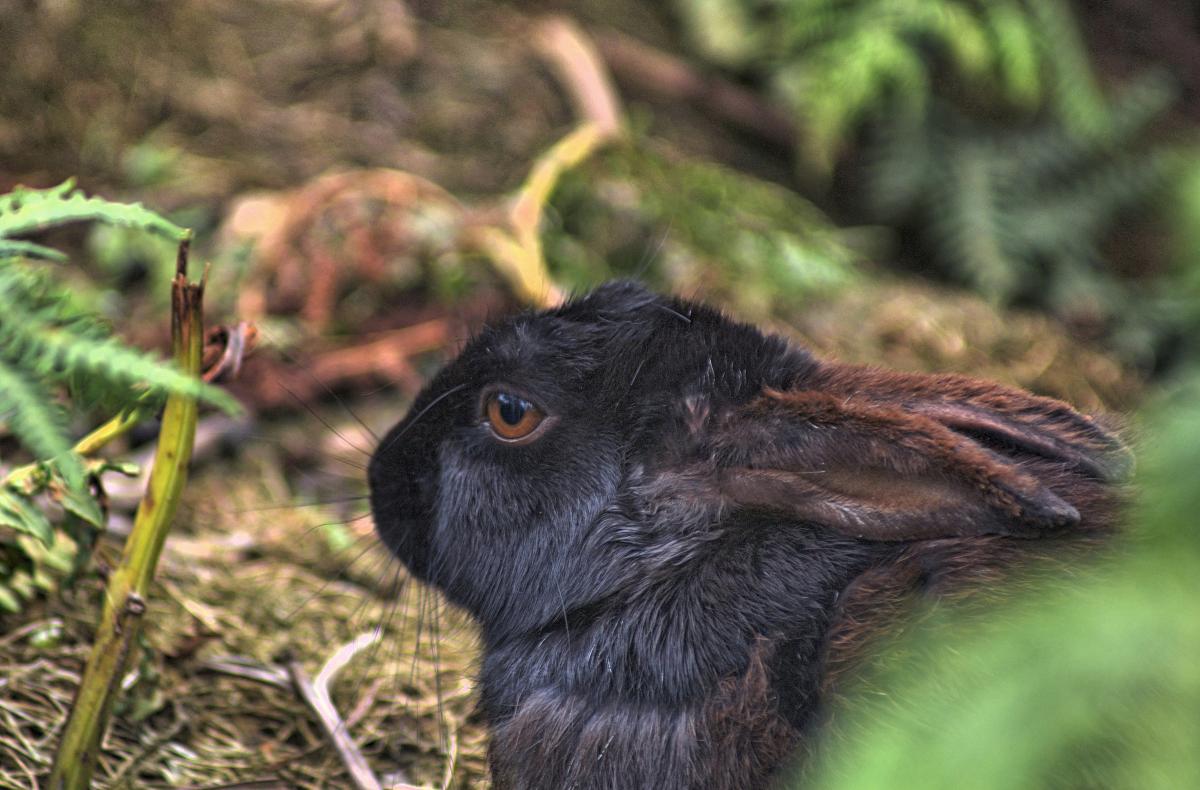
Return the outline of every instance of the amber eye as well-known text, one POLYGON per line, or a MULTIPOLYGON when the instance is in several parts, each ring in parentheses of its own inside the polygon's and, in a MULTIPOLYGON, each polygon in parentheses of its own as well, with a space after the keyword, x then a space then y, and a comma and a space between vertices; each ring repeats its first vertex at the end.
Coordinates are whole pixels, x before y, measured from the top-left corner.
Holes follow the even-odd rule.
POLYGON ((543 421, 544 415, 540 410, 528 401, 510 393, 498 392, 488 398, 485 406, 486 418, 492 430, 498 438, 508 441, 517 441, 529 437, 543 421))

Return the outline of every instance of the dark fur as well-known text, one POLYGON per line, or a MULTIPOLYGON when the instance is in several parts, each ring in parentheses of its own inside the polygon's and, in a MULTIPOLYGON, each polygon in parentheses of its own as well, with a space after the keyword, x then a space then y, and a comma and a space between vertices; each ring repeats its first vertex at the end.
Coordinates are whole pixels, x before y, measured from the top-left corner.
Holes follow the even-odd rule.
POLYGON ((497 788, 745 788, 766 785, 817 720, 821 698, 872 635, 889 626, 910 594, 988 585, 1025 554, 1054 554, 1110 529, 1118 501, 1113 483, 1126 465, 1124 449, 1106 430, 1059 402, 964 377, 908 375, 828 363, 700 305, 656 296, 633 284, 615 283, 550 312, 520 316, 481 333, 419 396, 409 416, 384 437, 370 464, 372 506, 380 536, 412 572, 477 617, 482 631, 481 708, 492 730, 492 764, 497 788), (497 384, 532 401, 557 420, 544 435, 523 447, 498 444, 481 421, 482 390, 497 384))

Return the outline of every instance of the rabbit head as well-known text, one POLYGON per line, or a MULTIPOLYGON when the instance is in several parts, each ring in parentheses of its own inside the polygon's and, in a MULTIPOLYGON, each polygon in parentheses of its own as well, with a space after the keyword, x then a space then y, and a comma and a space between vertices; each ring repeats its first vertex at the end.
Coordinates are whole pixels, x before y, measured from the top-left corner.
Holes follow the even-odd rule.
POLYGON ((960 579, 980 578, 1030 547, 1085 539, 1111 528, 1127 453, 1109 431, 1060 402, 964 377, 902 374, 830 363, 701 305, 655 295, 632 283, 613 283, 551 311, 522 315, 483 331, 434 379, 374 452, 369 471, 372 510, 380 537, 414 575, 439 588, 480 622, 484 645, 480 706, 493 729, 493 766, 499 786, 745 787, 764 780, 790 752, 813 719, 825 676, 868 627, 873 600, 960 579))

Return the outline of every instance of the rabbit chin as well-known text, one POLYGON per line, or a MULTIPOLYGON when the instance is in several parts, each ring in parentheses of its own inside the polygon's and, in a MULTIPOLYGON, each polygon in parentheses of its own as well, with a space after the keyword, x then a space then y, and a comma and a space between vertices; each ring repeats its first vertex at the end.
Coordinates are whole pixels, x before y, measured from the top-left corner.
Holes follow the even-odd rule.
POLYGON ((427 582, 429 548, 426 536, 429 531, 427 524, 418 519, 397 519, 393 517, 382 520, 375 511, 375 530, 380 539, 392 555, 399 559, 413 577, 427 582))

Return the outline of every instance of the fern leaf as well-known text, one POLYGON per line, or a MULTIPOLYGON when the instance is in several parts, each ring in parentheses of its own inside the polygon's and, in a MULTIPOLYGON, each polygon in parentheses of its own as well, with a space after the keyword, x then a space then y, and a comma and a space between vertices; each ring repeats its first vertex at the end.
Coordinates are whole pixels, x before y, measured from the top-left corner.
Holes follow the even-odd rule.
POLYGON ((98 221, 113 225, 132 227, 159 234, 179 242, 189 232, 137 203, 125 204, 87 196, 74 188, 73 181, 68 180, 59 186, 40 190, 19 187, 7 195, 0 196, 0 239, 36 232, 60 225, 80 221, 98 221))
POLYGON ((62 485, 53 485, 52 494, 65 511, 74 515, 93 527, 102 528, 105 523, 104 514, 92 491, 66 484, 62 485))
POLYGON ((0 576, 0 609, 11 614, 19 614, 22 610, 21 599, 6 585, 4 579, 0 576))
POLYGON ((1051 69, 1050 79, 1055 108, 1060 119, 1075 133, 1084 137, 1100 137, 1104 135, 1111 119, 1104 97, 1093 75, 1086 51, 1071 13, 1062 0, 1039 0, 1026 4, 1031 16, 1036 23, 1042 50, 1051 69))
POLYGON ((1144 153, 1136 153, 1101 162, 1078 176, 1071 183, 1042 196, 1035 204, 1016 207, 1012 222, 1023 230, 1018 239, 1022 245, 1019 251, 1023 256, 1051 255, 1076 251, 1082 243, 1090 247, 1105 227, 1121 209, 1144 200, 1165 184, 1167 177, 1167 157, 1144 153))
POLYGON ((83 487, 84 472, 78 458, 70 453, 70 443, 66 433, 63 412, 42 384, 0 355, 0 414, 8 414, 8 421, 16 437, 38 457, 46 459, 60 459, 63 476, 71 487, 83 487))
POLYGON ((112 382, 146 387, 153 391, 182 394, 200 399, 231 413, 239 412, 240 406, 228 393, 182 373, 169 364, 140 351, 126 346, 116 339, 80 336, 63 327, 45 324, 16 306, 0 317, 0 351, 6 348, 31 370, 42 376, 61 377, 73 371, 86 371, 112 382))
POLYGON ((961 74, 969 79, 986 79, 994 60, 994 53, 981 19, 973 9, 969 9, 958 3, 949 2, 940 4, 919 0, 915 3, 904 3, 904 31, 908 37, 924 39, 945 51, 949 55, 961 74))
POLYGON ((31 242, 12 239, 0 239, 0 259, 18 257, 37 258, 61 262, 65 262, 68 256, 51 248, 31 242))
POLYGON ((31 535, 47 547, 53 546, 55 538, 54 529, 44 514, 29 500, 7 489, 0 487, 0 526, 10 527, 21 533, 31 535))
POLYGON ((973 147, 965 147, 949 161, 944 177, 937 178, 931 229, 940 237, 940 246, 949 252, 946 257, 977 290, 994 301, 1005 301, 1013 296, 1026 273, 1023 261, 1008 255, 1003 242, 1007 234, 1000 223, 1001 213, 997 210, 996 179, 985 152, 973 147))
MULTIPOLYGON (((5 358, 11 370, 23 371, 25 381, 38 380, 66 383, 88 376, 98 379, 99 389, 142 387, 161 394, 178 393, 199 398, 233 414, 240 409, 235 400, 222 390, 182 374, 172 366, 106 335, 102 326, 79 311, 65 292, 32 267, 0 263, 0 303, 7 307, 0 315, 0 358, 5 358)), ((42 448, 28 445, 43 457, 42 448)))
POLYGON ((1025 12, 1016 4, 1009 2, 986 3, 982 10, 986 18, 985 28, 992 42, 998 76, 1008 98, 1021 108, 1033 109, 1044 92, 1038 44, 1025 12))

